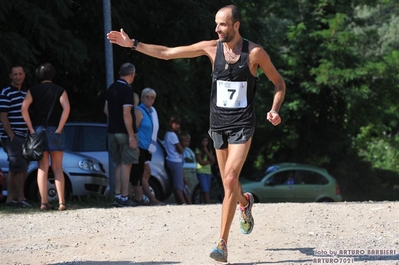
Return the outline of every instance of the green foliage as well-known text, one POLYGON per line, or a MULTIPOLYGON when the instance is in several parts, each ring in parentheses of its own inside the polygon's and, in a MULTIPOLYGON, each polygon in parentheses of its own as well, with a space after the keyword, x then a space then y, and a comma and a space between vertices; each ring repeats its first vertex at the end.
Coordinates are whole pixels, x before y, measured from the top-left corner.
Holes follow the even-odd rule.
POLYGON ((364 161, 356 154, 346 155, 345 160, 340 161, 336 164, 329 168, 329 172, 336 178, 341 188, 341 193, 343 197, 343 200, 349 201, 376 200, 399 200, 399 195, 398 191, 399 183, 399 174, 396 172, 380 169, 372 169, 370 163, 364 161))
POLYGON ((387 1, 384 6, 380 5, 373 8, 369 8, 365 7, 357 9, 356 15, 368 21, 364 27, 359 27, 351 26, 352 30, 361 36, 370 35, 377 41, 371 43, 365 38, 360 38, 357 44, 359 48, 356 52, 361 52, 367 61, 365 69, 366 74, 373 77, 369 79, 369 88, 372 92, 364 99, 364 103, 368 103, 367 107, 372 109, 373 115, 367 116, 367 122, 360 128, 359 132, 354 138, 353 144, 358 151, 359 149, 359 155, 372 163, 374 168, 394 171, 399 173, 399 167, 397 167, 399 142, 398 120, 399 116, 397 109, 398 86, 399 54, 397 50, 399 47, 399 41, 396 37, 399 31, 399 27, 397 22, 399 18, 393 10, 398 10, 399 5, 387 1))
MULTIPOLYGON (((263 157, 272 157, 276 160, 302 162, 328 167, 335 173, 345 192, 354 189, 359 169, 354 163, 365 158, 371 163, 362 165, 362 180, 365 184, 358 187, 359 193, 377 198, 370 189, 385 186, 382 179, 375 175, 375 168, 385 164, 384 169, 394 169, 386 166, 393 165, 397 158, 394 151, 398 146, 389 141, 392 152, 383 154, 389 157, 380 156, 381 163, 370 160, 371 148, 381 150, 379 153, 383 153, 382 146, 373 143, 380 140, 386 126, 392 132, 394 123, 397 129, 396 105, 392 100, 397 98, 397 86, 398 68, 394 50, 386 47, 396 47, 395 39, 385 36, 396 30, 397 24, 393 25, 390 21, 396 21, 394 14, 386 10, 398 5, 390 1, 379 5, 378 1, 364 1, 365 5, 358 3, 355 9, 352 1, 343 2, 331 1, 303 1, 292 6, 290 21, 286 35, 288 45, 282 57, 290 69, 281 71, 287 82, 287 96, 281 112, 283 119, 282 130, 278 137, 286 137, 278 148, 268 148, 268 151, 275 150, 274 155, 263 153, 263 157), (363 135, 364 144, 367 140, 368 146, 354 143, 362 127, 371 125, 378 133, 373 141, 372 135, 363 135), (359 16, 360 10, 371 10, 374 19, 369 16, 359 16), (370 34, 374 34, 379 41, 370 44, 370 34), (378 14, 372 11, 377 10, 378 14)), ((270 142, 276 142, 273 137, 270 142)))

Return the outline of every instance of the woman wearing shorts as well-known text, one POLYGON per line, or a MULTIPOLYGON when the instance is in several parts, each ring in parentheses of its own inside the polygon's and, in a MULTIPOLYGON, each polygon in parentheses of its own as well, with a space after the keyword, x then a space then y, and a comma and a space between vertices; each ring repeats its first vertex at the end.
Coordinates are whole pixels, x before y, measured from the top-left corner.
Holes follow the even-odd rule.
POLYGON ((70 112, 70 103, 65 89, 53 83, 52 81, 55 75, 55 68, 49 63, 43 63, 36 68, 36 77, 38 84, 29 89, 23 102, 21 109, 22 115, 26 123, 30 134, 38 133, 46 129, 46 135, 47 145, 44 153, 44 157, 38 162, 38 167, 37 180, 41 201, 40 211, 52 210, 51 204, 49 204, 47 195, 48 183, 49 160, 51 157, 51 167, 54 174, 56 188, 59 201, 59 205, 58 210, 63 211, 67 209, 65 201, 65 180, 62 167, 63 154, 66 147, 63 129, 70 112), (47 117, 52 105, 54 104, 50 117, 47 117))

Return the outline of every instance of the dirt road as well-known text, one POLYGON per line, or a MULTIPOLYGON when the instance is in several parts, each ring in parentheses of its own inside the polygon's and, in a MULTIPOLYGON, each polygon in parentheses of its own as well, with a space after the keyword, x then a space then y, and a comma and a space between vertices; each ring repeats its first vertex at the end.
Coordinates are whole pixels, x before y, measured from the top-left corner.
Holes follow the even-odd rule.
MULTIPOLYGON (((209 258, 209 253, 218 238, 220 222, 221 205, 193 205, 181 206, 171 205, 130 208, 92 208, 64 211, 6 214, 0 211, 0 263, 4 265, 17 264, 82 264, 87 265, 188 264, 220 264, 209 258)), ((238 210, 232 225, 228 246, 230 264, 399 264, 399 202, 373 202, 351 203, 305 203, 255 204, 253 208, 255 227, 251 235, 245 235, 240 232, 238 222, 238 210)))

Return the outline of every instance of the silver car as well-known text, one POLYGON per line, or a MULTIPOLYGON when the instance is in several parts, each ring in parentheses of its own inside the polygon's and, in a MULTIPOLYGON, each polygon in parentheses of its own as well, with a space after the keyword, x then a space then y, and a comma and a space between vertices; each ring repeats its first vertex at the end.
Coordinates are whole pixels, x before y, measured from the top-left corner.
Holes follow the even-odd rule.
MULTIPOLYGON (((105 173, 103 165, 97 160, 88 156, 68 151, 64 152, 62 165, 65 178, 65 193, 66 197, 73 196, 94 196, 107 195, 109 188, 109 178, 105 173)), ((37 174, 38 166, 37 162, 31 162, 29 165, 27 175, 24 186, 25 197, 29 200, 34 201, 39 201, 39 195, 37 183, 37 174)), ((50 166, 48 177, 48 189, 47 194, 50 201, 58 199, 55 184, 53 173, 50 166)), ((7 155, 1 146, 0 149, 0 166, 7 178, 9 168, 9 164, 7 160, 7 155)), ((4 186, 3 195, 7 196, 6 184, 4 186)))

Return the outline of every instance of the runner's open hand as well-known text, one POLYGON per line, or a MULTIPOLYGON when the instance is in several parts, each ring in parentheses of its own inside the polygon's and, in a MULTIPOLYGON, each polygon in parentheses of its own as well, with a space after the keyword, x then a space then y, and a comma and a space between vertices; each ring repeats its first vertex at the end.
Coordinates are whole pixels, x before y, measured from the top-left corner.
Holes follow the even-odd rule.
POLYGON ((112 31, 107 34, 107 39, 112 43, 118 44, 119 45, 123 47, 131 47, 132 45, 132 41, 122 28, 121 29, 120 31, 112 31))

